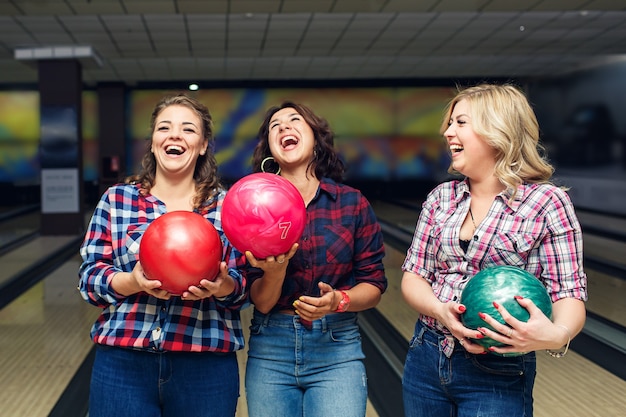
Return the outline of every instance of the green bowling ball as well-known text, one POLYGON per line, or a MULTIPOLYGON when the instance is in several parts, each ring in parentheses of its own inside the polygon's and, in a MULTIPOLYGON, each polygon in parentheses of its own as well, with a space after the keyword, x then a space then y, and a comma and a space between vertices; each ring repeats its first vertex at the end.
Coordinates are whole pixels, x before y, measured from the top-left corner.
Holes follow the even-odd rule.
MULTIPOLYGON (((484 269, 471 278, 462 291, 460 302, 467 308, 461 316, 462 323, 467 327, 473 329, 484 327, 495 330, 478 316, 480 312, 488 314, 502 324, 506 324, 493 305, 494 301, 500 305, 505 307, 511 315, 521 321, 527 322, 530 316, 527 310, 519 305, 514 296, 518 295, 532 300, 547 317, 552 318, 552 303, 546 289, 539 279, 523 269, 512 266, 505 265, 484 269)), ((483 339, 473 339, 472 341, 486 348, 505 345, 485 336, 483 339)), ((504 355, 490 352, 500 356, 518 356, 522 353, 510 353, 504 355)))

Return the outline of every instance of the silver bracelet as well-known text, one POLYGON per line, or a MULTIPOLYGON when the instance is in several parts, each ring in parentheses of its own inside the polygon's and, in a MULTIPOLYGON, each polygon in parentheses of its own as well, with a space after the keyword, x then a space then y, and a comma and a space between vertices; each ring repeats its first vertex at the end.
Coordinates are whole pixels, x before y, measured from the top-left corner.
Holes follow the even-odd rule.
POLYGON ((571 334, 570 330, 566 326, 559 324, 554 324, 557 326, 561 327, 566 330, 568 338, 568 340, 563 351, 555 352, 551 350, 547 349, 546 350, 547 353, 551 356, 555 358, 560 358, 564 357, 567 353, 568 352, 571 340, 571 334))

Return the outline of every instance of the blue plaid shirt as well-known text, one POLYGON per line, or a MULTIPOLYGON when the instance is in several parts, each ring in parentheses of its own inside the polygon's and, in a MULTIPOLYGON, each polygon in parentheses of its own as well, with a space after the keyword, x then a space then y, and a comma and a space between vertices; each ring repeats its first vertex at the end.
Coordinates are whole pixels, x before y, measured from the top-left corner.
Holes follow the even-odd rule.
POLYGON ((166 212, 165 204, 150 194, 141 195, 139 185, 120 184, 111 187, 103 194, 92 216, 80 253, 83 260, 79 270, 79 289, 82 297, 89 303, 102 308, 102 312, 92 327, 91 336, 96 344, 157 351, 214 352, 232 352, 243 348, 244 341, 239 312, 247 303, 246 282, 237 267, 244 264, 245 258, 230 245, 221 228, 221 207, 225 194, 223 190, 203 207, 201 214, 214 225, 222 240, 224 251, 223 256, 236 283, 234 292, 223 299, 209 298, 196 301, 185 301, 175 295, 168 300, 159 299, 142 292, 126 297, 115 292, 110 284, 112 276, 119 271, 131 272, 138 259, 138 251, 141 237, 150 222, 166 212))

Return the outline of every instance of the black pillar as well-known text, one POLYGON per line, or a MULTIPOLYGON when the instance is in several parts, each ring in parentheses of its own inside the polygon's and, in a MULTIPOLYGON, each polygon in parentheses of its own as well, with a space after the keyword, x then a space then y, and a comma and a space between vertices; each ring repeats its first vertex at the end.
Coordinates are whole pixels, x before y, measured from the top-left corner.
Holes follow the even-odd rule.
POLYGON ((82 119, 82 75, 80 62, 74 59, 38 60, 38 69, 40 100, 40 124, 41 128, 40 149, 41 179, 41 235, 71 235, 84 233, 85 227, 83 180, 82 119))
POLYGON ((122 180, 125 175, 126 157, 126 92, 124 83, 106 83, 98 85, 98 139, 99 161, 98 165, 99 171, 99 190, 101 195, 110 186, 122 180))

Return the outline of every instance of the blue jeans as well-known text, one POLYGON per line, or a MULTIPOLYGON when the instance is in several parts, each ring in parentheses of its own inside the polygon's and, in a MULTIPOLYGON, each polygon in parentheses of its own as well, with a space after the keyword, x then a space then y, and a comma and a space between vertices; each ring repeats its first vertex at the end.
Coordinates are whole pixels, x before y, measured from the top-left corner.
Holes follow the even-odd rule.
POLYGON ((150 352, 97 345, 95 360, 93 367, 90 391, 89 417, 136 417, 235 417, 239 389, 238 363, 235 353, 225 354, 174 352, 150 352))
POLYGON ((440 349, 439 343, 444 336, 422 324, 418 321, 409 348, 405 364, 403 379, 403 400, 406 417, 533 417, 533 402, 532 393, 536 371, 536 357, 534 352, 525 355, 513 357, 502 357, 491 354, 474 355, 468 353, 457 343, 451 357, 447 358, 440 349))
POLYGON ((251 326, 245 383, 249 417, 365 417, 367 394, 367 383, 356 313, 331 314, 313 322, 311 331, 304 328, 297 316, 278 314, 263 315, 255 310, 251 326))

